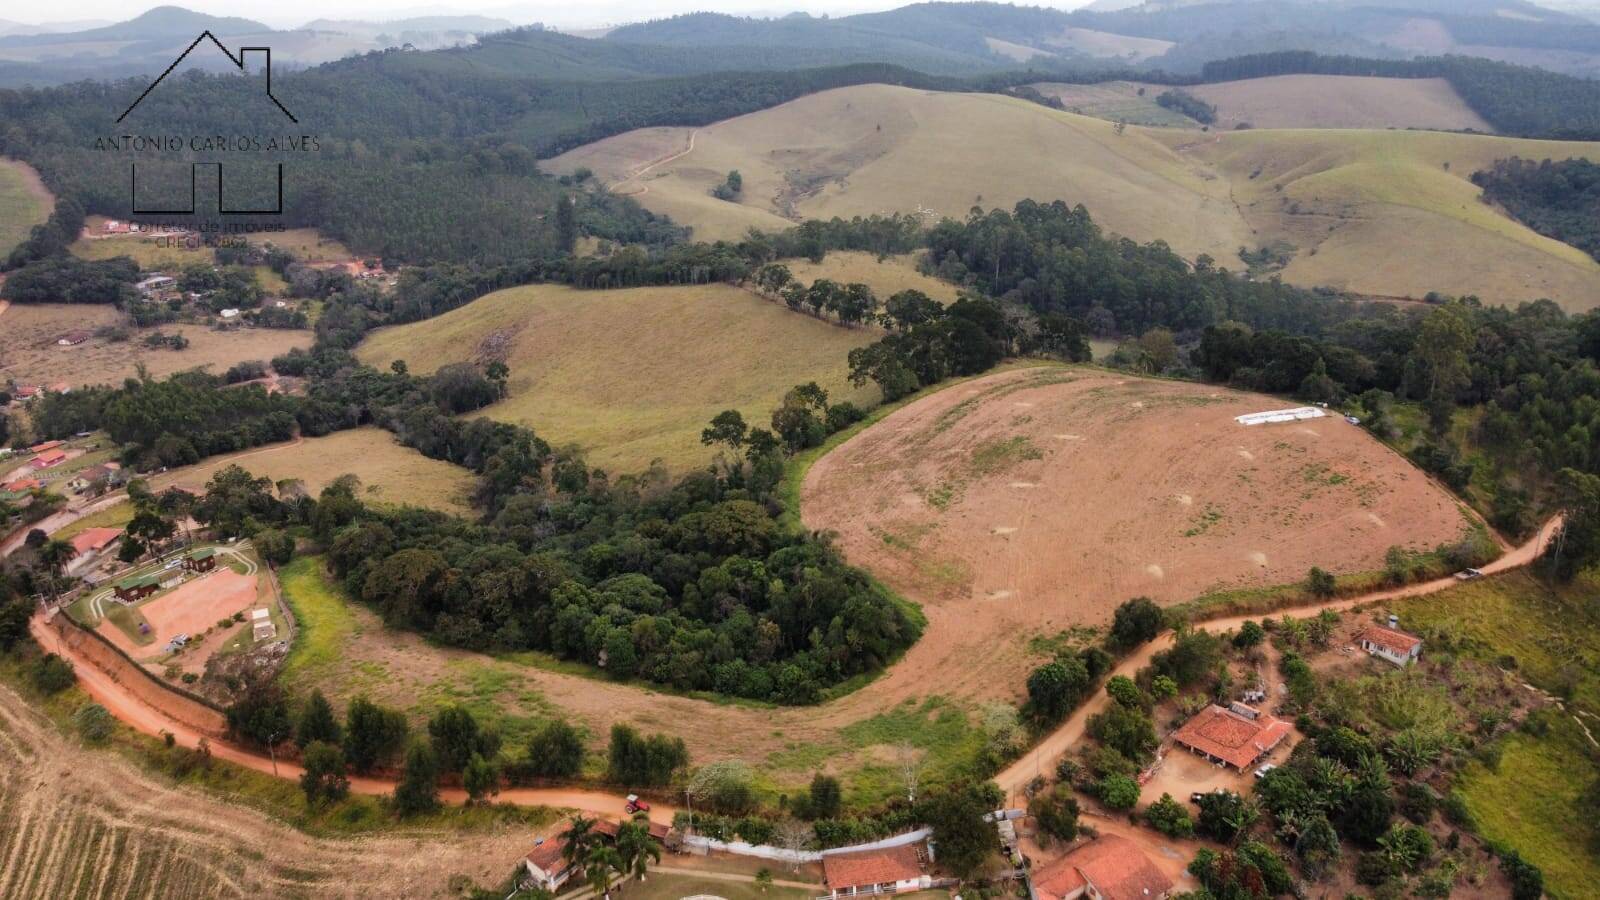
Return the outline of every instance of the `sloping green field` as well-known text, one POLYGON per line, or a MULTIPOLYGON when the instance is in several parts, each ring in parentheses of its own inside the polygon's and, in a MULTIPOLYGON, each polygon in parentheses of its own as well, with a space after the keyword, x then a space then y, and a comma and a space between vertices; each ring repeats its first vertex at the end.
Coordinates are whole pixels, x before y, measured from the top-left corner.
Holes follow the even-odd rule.
POLYGON ((499 291, 429 321, 379 330, 358 347, 359 358, 380 368, 402 358, 414 373, 426 373, 450 363, 503 358, 510 368, 509 397, 483 411, 491 417, 528 426, 553 445, 578 444, 593 465, 619 472, 641 471, 658 458, 671 470, 680 471, 709 462, 713 452, 700 443, 700 432, 717 412, 738 408, 748 420, 764 426, 785 392, 795 384, 816 380, 834 397, 866 402, 877 399, 877 389, 854 390, 847 384, 847 351, 875 339, 874 332, 831 325, 727 285, 584 291, 562 286, 540 285, 499 291))
POLYGON ((43 222, 49 215, 52 204, 48 194, 32 172, 22 163, 0 158, 0 256, 7 254, 26 237, 33 226, 43 222))

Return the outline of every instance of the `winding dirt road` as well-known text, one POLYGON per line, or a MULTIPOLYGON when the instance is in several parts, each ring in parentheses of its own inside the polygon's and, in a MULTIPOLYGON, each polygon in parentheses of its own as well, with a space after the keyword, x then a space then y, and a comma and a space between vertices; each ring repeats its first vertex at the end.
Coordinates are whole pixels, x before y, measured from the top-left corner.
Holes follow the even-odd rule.
MULTIPOLYGON (((42 647, 71 661, 85 691, 127 725, 150 736, 172 733, 179 744, 193 748, 204 736, 215 757, 250 769, 296 780, 303 771, 291 762, 273 762, 269 756, 226 740, 219 734, 204 734, 145 701, 88 660, 62 638, 45 613, 39 613, 30 623, 32 633, 42 647)), ((1032 750, 1000 773, 995 780, 1012 801, 1022 796, 1024 786, 1038 775, 1050 773, 1056 760, 1084 737, 1087 719, 1107 706, 1108 696, 1100 691, 1032 750)), ((497 795, 500 802, 568 808, 609 817, 621 816, 624 797, 609 792, 576 788, 558 789, 510 788, 497 795)), ((1326 609, 1340 611, 1368 603, 1431 594, 1460 583, 1454 577, 1447 577, 1400 588, 1381 590, 1312 607, 1300 607, 1292 611, 1299 615, 1311 615, 1326 609)), ((1559 526, 1559 517, 1550 519, 1533 538, 1482 568, 1487 575, 1526 566, 1539 557, 1559 526)), ((1132 675, 1158 652, 1171 646, 1173 634, 1168 631, 1121 660, 1109 675, 1132 675)), ((392 793, 395 783, 384 778, 352 777, 351 789, 359 793, 377 795, 392 793)), ((1202 623, 1209 630, 1228 630, 1257 615, 1225 618, 1202 623)), ((657 803, 651 810, 651 820, 669 825, 677 808, 657 803)), ((440 795, 449 802, 464 802, 465 794, 461 789, 445 788, 440 795)))

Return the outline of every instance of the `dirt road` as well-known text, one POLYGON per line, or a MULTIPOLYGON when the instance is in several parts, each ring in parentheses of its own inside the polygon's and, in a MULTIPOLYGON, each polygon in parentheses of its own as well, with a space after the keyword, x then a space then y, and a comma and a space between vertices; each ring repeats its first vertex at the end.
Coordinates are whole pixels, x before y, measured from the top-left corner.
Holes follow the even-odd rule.
MULTIPOLYGON (((1057 760, 1084 739, 1088 719, 1105 708, 1110 702, 1109 695, 1099 691, 1030 752, 997 775, 995 780, 1013 802, 1022 798, 1024 787, 1037 776, 1051 777, 1057 760)), ((1399 588, 1381 590, 1312 607, 1301 607, 1285 611, 1303 617, 1325 610, 1344 611, 1364 604, 1431 594, 1459 584, 1455 577, 1446 577, 1399 588)), ((1487 575, 1523 567, 1538 559, 1559 527, 1561 517, 1553 517, 1526 543, 1509 551, 1481 569, 1487 575)), ((1130 677, 1149 663, 1153 655, 1172 646, 1173 633, 1168 631, 1142 646, 1119 663, 1107 676, 1124 675, 1130 677)), ((1261 619, 1260 615, 1223 618, 1200 623, 1207 631, 1223 631, 1238 627, 1248 619, 1261 619)))
MULTIPOLYGON (((273 761, 270 755, 230 742, 218 734, 205 734, 172 718, 162 710, 145 703, 63 641, 42 613, 30 622, 33 637, 45 649, 72 661, 80 685, 89 695, 130 728, 152 736, 171 733, 180 746, 195 747, 202 738, 208 740, 213 757, 285 779, 298 779, 304 770, 291 762, 273 761)), ((498 802, 568 808, 611 818, 622 817, 624 797, 606 792, 581 789, 509 788, 498 794, 498 802)), ((396 784, 388 779, 352 776, 351 790, 360 794, 385 795, 392 793, 396 784)), ((670 825, 677 808, 663 804, 652 805, 651 821, 670 825)), ((441 798, 452 803, 465 802, 465 792, 456 788, 441 789, 441 798)))
POLYGON ((53 534, 82 518, 127 500, 126 492, 119 493, 101 498, 79 508, 66 508, 58 511, 33 524, 20 528, 0 542, 0 558, 8 555, 20 547, 25 540, 28 533, 35 529, 41 529, 49 534, 53 534))

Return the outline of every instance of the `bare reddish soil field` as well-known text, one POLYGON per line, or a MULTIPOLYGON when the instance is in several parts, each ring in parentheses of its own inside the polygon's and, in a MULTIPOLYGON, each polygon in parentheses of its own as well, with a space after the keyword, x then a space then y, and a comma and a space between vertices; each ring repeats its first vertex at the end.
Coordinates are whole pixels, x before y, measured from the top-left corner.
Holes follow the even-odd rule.
POLYGON ((1336 415, 1290 424, 1241 426, 1234 416, 1289 406, 1279 398, 1083 369, 1037 368, 992 375, 948 389, 901 409, 816 462, 802 487, 804 521, 809 528, 836 531, 845 556, 923 605, 930 621, 926 634, 886 679, 897 682, 913 668, 953 693, 980 696, 1017 685, 1026 659, 1016 639, 1106 621, 1117 604, 1139 594, 1172 604, 1218 589, 1280 584, 1303 579, 1312 565, 1340 574, 1379 568, 1390 545, 1422 550, 1459 538, 1468 524, 1455 501, 1398 455, 1336 415))
MULTIPOLYGON (((196 638, 220 620, 254 607, 257 597, 257 579, 220 566, 213 572, 185 583, 166 594, 136 608, 150 625, 153 639, 150 644, 138 645, 109 620, 102 620, 98 630, 120 648, 136 658, 162 648, 177 634, 187 634, 196 638)), ((117 601, 107 598, 108 605, 117 601)))

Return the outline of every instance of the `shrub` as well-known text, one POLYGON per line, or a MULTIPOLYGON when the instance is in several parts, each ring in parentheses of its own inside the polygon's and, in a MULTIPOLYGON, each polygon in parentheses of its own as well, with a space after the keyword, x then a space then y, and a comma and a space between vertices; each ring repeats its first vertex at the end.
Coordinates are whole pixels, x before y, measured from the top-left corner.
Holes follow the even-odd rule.
POLYGON ((1096 786, 1096 793, 1103 804, 1112 809, 1121 810, 1132 809, 1137 803, 1140 793, 1139 785, 1132 777, 1121 775, 1111 775, 1102 779, 1096 786))
POLYGON ((37 690, 46 695, 53 695, 71 687, 75 680, 72 664, 54 654, 46 654, 32 664, 29 673, 30 681, 37 690))
POLYGON ((1065 842, 1075 841, 1078 833, 1079 807, 1068 785, 1058 784, 1050 790, 1036 795, 1029 803, 1028 812, 1037 822, 1041 833, 1065 842))
POLYGON ((1181 838, 1191 836, 1194 830, 1194 822, 1183 805, 1178 802, 1169 794, 1165 793, 1144 811, 1144 819, 1158 831, 1172 838, 1181 838))
POLYGON ((544 725, 530 737, 527 750, 527 771, 536 777, 557 778, 574 778, 581 774, 584 749, 582 739, 575 728, 563 720, 552 720, 544 725))
POLYGON ((87 703, 78 709, 73 716, 74 725, 82 738, 88 743, 99 744, 107 740, 113 732, 115 721, 105 707, 97 703, 87 703))
POLYGON ((1115 610, 1109 641, 1114 646, 1121 649, 1130 649, 1139 644, 1152 639, 1160 632, 1164 624, 1164 614, 1154 601, 1147 597, 1137 597, 1124 602, 1115 610))

